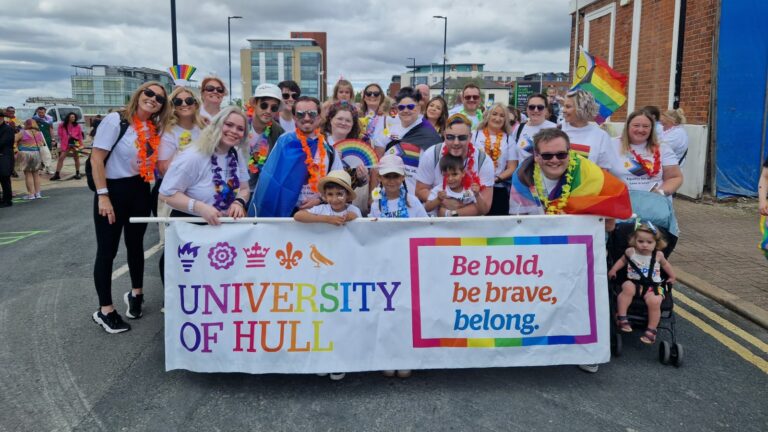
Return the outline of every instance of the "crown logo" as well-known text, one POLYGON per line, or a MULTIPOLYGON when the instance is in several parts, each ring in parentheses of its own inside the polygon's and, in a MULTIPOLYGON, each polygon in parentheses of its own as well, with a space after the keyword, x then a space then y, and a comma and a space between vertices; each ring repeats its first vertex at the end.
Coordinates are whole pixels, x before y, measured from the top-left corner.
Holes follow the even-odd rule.
POLYGON ((265 260, 270 248, 264 248, 257 242, 250 248, 243 248, 247 259, 246 268, 261 268, 266 267, 265 260))
POLYGON ((177 254, 181 262, 182 266, 184 272, 190 272, 191 268, 194 263, 194 261, 198 254, 199 246, 193 247, 191 241, 181 246, 178 247, 177 254))

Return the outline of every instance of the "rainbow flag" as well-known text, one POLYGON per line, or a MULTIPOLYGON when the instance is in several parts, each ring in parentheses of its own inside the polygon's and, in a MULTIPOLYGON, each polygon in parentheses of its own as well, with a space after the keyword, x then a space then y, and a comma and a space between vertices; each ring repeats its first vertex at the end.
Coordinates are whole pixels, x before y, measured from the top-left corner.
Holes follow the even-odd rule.
POLYGON ((183 85, 189 85, 192 75, 196 72, 196 67, 186 64, 180 65, 175 65, 169 68, 169 72, 176 86, 183 85))
POLYGON ((417 168, 421 152, 421 148, 414 144, 404 142, 400 142, 389 149, 386 153, 396 155, 402 158, 405 164, 405 165, 417 168))
POLYGON ((603 59, 591 55, 586 51, 582 49, 580 53, 573 84, 571 90, 582 89, 592 94, 599 106, 599 111, 594 120, 599 124, 604 123, 608 117, 626 102, 626 89, 627 77, 611 68, 603 59))
MULTIPOLYGON (((587 159, 577 154, 571 153, 576 161, 571 189, 571 194, 563 211, 567 214, 582 214, 599 215, 613 218, 624 219, 629 218, 632 214, 632 207, 628 190, 624 183, 587 159)), ((544 214, 544 209, 538 197, 532 179, 534 158, 529 158, 520 164, 512 177, 512 184, 510 196, 510 214, 544 214)), ((550 199, 561 195, 562 182, 550 193, 550 199)))

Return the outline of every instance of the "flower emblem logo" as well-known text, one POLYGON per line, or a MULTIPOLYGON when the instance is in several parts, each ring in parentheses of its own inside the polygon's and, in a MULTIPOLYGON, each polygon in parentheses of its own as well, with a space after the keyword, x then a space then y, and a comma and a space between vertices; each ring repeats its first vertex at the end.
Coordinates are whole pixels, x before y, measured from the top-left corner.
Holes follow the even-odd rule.
POLYGON ((230 245, 226 242, 218 242, 214 247, 210 248, 208 255, 210 262, 210 266, 218 270, 230 268, 234 263, 237 256, 236 248, 230 245))

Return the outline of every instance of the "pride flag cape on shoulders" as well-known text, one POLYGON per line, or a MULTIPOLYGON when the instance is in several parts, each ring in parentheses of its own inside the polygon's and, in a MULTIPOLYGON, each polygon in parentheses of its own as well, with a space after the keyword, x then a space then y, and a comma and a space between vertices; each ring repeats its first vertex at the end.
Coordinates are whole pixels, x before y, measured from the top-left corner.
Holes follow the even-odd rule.
MULTIPOLYGON (((248 210, 248 217, 290 217, 296 205, 301 189, 307 181, 309 175, 305 163, 306 156, 303 150, 295 132, 283 134, 277 141, 261 170, 258 183, 254 191, 251 203, 248 210)), ((308 145, 314 155, 317 149, 317 140, 308 139, 308 145)))
MULTIPOLYGON (((584 157, 576 155, 576 162, 570 196, 564 210, 566 214, 582 214, 599 215, 613 218, 624 219, 629 218, 632 214, 632 208, 628 189, 624 183, 584 157)), ((521 163, 513 175, 510 196, 510 214, 544 214, 545 209, 537 195, 533 181, 533 157, 529 157, 521 163)), ((558 196, 563 183, 559 183, 554 193, 558 196)))

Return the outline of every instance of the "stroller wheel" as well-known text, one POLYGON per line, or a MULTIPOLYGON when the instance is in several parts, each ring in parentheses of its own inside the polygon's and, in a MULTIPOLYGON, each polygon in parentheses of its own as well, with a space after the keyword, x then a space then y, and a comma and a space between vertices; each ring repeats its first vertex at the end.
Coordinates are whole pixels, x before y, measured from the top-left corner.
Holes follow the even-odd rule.
POLYGON ((659 348, 659 360, 663 365, 669 364, 671 355, 671 347, 668 341, 661 341, 659 348))
POLYGON ((683 345, 676 343, 672 345, 671 354, 671 362, 674 366, 678 367, 682 366, 684 355, 683 345))
POLYGON ((613 332, 612 337, 611 350, 613 357, 617 357, 621 356, 623 348, 623 344, 622 335, 617 332, 613 332))

